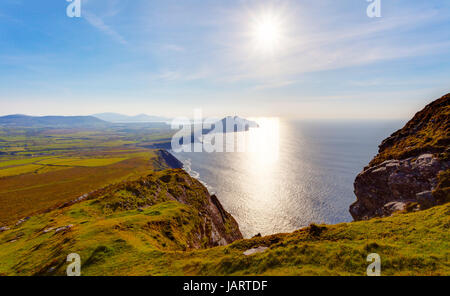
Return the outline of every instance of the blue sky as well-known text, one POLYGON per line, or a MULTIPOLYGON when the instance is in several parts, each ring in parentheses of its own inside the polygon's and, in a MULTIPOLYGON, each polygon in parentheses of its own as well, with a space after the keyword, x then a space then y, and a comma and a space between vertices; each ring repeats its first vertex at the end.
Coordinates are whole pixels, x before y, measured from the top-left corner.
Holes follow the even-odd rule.
POLYGON ((169 116, 193 116, 193 108, 202 108, 204 115, 280 116, 294 118, 407 118, 430 101, 450 91, 450 1, 381 0, 381 18, 369 18, 366 14, 367 0, 270 1, 148 0, 119 1, 115 0, 82 0, 81 18, 68 18, 65 12, 69 3, 64 0, 33 1, 21 0, 2 0, 0 4, 0 115, 18 113, 36 115, 57 114, 61 115, 90 114, 101 112, 140 113, 169 116), (275 19, 277 24, 276 49, 268 49, 255 39, 254 27, 265 15, 275 19))

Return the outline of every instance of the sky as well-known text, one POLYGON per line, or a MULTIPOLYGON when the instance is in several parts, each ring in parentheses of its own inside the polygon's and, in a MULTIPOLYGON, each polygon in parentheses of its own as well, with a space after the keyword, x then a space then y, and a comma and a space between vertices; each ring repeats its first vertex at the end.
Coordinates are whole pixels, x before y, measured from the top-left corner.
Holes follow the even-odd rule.
POLYGON ((103 112, 115 112, 132 115, 142 113, 172 117, 181 116, 193 117, 194 109, 202 109, 204 116, 240 115, 245 116, 279 116, 289 118, 405 119, 410 117, 426 104, 450 91, 450 1, 436 0, 381 0, 381 17, 368 17, 366 9, 371 3, 366 0, 266 1, 218 0, 137 0, 129 1, 107 0, 81 0, 81 17, 67 17, 66 10, 70 3, 65 0, 0 0, 0 114, 59 115, 86 115, 103 112))

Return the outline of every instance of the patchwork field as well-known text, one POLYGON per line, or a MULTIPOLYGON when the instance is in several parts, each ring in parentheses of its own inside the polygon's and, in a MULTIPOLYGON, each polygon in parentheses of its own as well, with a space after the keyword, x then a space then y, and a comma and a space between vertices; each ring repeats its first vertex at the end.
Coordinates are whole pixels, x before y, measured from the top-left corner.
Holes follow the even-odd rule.
POLYGON ((0 225, 10 223, 65 202, 75 199, 85 194, 110 184, 139 177, 164 167, 154 149, 144 148, 156 141, 170 137, 170 132, 164 129, 147 127, 134 129, 119 127, 114 129, 102 130, 67 130, 23 128, 0 128, 0 225))

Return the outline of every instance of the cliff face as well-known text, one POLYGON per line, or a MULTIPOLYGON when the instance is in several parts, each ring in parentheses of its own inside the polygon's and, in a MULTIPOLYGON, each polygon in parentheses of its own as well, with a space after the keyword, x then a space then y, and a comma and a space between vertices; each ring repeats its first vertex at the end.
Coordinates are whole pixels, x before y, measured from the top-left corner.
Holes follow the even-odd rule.
MULTIPOLYGON (((94 200, 97 205, 101 207, 103 214, 108 216, 117 213, 135 210, 143 211, 148 208, 164 202, 176 202, 188 206, 195 214, 195 219, 192 219, 192 232, 186 237, 188 248, 194 248, 209 247, 221 245, 226 245, 236 240, 243 238, 236 221, 229 213, 225 211, 216 196, 211 196, 205 187, 197 180, 191 177, 183 169, 174 169, 153 173, 136 181, 132 181, 109 186, 92 194, 89 198, 94 200)), ((169 225, 170 228, 176 228, 176 225, 169 225)))
POLYGON ((153 167, 158 168, 161 170, 172 168, 173 169, 179 169, 183 168, 183 163, 166 150, 164 149, 159 149, 154 152, 157 156, 156 160, 154 162, 153 167))
POLYGON ((377 217, 390 216, 394 211, 423 209, 450 201, 449 180, 449 174, 450 164, 449 160, 450 144, 450 94, 448 94, 428 105, 414 116, 404 127, 383 141, 379 147, 379 153, 357 177, 354 183, 355 193, 357 201, 350 206, 350 212, 355 220, 362 220, 377 217))

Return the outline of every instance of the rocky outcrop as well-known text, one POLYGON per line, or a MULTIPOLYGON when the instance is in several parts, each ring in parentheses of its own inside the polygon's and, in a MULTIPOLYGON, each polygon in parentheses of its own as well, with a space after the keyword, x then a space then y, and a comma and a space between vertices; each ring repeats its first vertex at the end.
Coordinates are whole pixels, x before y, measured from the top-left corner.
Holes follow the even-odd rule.
POLYGON ((218 199, 215 195, 210 195, 207 189, 197 180, 188 175, 183 169, 166 171, 167 176, 174 175, 174 177, 168 182, 169 186, 177 186, 175 190, 169 187, 168 193, 179 202, 192 206, 198 210, 200 215, 204 218, 204 225, 205 233, 203 240, 208 239, 210 246, 226 245, 235 241, 243 238, 236 220, 223 207, 218 199))
MULTIPOLYGON (((89 195, 89 200, 93 200, 98 205, 102 208, 105 215, 134 210, 142 212, 147 208, 168 201, 175 201, 182 204, 187 205, 195 212, 191 221, 193 233, 189 237, 188 245, 192 248, 210 247, 221 245, 226 245, 236 240, 243 238, 236 221, 223 207, 215 195, 211 196, 206 188, 197 180, 193 178, 182 169, 171 169, 150 174, 135 181, 124 182, 106 187, 89 195)), ((176 225, 169 225, 166 227, 173 228, 176 232, 176 225)))
POLYGON ((162 170, 170 168, 173 169, 179 169, 183 168, 183 163, 180 161, 174 156, 166 150, 164 149, 160 149, 154 152, 156 153, 157 157, 153 162, 153 166, 157 169, 162 170))
POLYGON ((450 167, 449 157, 450 135, 450 93, 430 104, 417 114, 401 129, 382 142, 379 148, 379 153, 363 171, 357 177, 354 183, 354 191, 357 198, 356 202, 350 206, 350 212, 355 220, 362 220, 377 217, 389 216, 394 212, 409 209, 423 209, 449 201, 448 179, 448 171, 450 167))
POLYGON ((425 207, 429 207, 438 203, 433 197, 432 192, 438 183, 438 174, 442 171, 449 169, 448 161, 444 161, 431 154, 423 154, 416 158, 410 158, 403 160, 389 160, 377 165, 368 168, 358 175, 354 183, 355 191, 358 201, 350 207, 350 212, 355 220, 366 219, 377 216, 381 217, 391 215, 394 211, 404 210, 407 204, 413 202, 418 202, 425 207))

